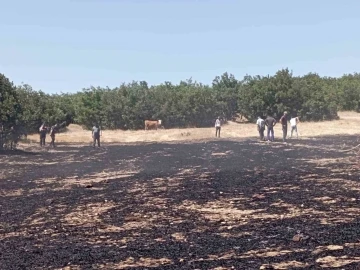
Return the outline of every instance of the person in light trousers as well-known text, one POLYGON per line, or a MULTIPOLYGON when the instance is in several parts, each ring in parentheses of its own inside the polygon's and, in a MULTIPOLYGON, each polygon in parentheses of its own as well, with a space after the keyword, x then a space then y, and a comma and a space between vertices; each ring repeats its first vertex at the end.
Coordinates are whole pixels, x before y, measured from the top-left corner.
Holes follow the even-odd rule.
POLYGON ((296 132, 296 136, 298 139, 298 135, 297 124, 300 122, 299 117, 294 117, 290 119, 291 131, 291 135, 290 137, 291 139, 294 131, 296 132))
POLYGON ((216 121, 215 122, 215 126, 216 132, 215 136, 218 137, 220 137, 221 125, 220 117, 217 117, 216 121))

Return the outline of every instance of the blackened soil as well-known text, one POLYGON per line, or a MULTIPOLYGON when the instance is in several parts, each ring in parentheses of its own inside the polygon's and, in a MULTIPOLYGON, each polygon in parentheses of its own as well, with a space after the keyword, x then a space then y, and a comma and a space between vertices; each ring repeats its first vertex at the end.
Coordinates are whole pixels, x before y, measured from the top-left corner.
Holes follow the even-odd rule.
POLYGON ((358 159, 355 153, 341 151, 359 144, 356 136, 337 137, 292 140, 286 145, 279 142, 271 143, 261 143, 254 140, 238 141, 216 140, 207 142, 142 144, 132 145, 106 145, 96 149, 86 146, 73 145, 59 146, 54 150, 42 151, 7 153, 0 155, 0 269, 259 269, 261 265, 269 264, 278 269, 355 269, 360 263, 360 189, 358 159))

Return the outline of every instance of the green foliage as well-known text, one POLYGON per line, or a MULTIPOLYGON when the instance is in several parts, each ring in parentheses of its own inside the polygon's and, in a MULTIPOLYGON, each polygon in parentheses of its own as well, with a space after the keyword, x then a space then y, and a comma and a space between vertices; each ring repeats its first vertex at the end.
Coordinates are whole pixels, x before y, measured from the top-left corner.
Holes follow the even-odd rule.
POLYGON ((0 74, 0 129, 2 125, 4 129, 8 129, 12 126, 17 124, 21 114, 22 109, 20 104, 16 90, 12 82, 8 81, 10 80, 2 74, 0 74))
POLYGON ((338 100, 338 106, 340 110, 354 110, 360 113, 360 74, 358 73, 351 74, 345 75, 339 79, 335 79, 331 80, 332 84, 333 84, 335 89, 334 93, 338 100))
POLYGON ((88 89, 84 89, 82 94, 78 96, 78 99, 76 103, 75 113, 76 115, 75 121, 83 125, 89 129, 95 123, 99 123, 101 126, 103 117, 102 114, 102 97, 104 90, 100 88, 92 87, 88 89))
POLYGON ((335 84, 330 84, 316 74, 310 73, 301 77, 294 77, 287 68, 279 71, 273 76, 262 77, 258 76, 254 77, 246 76, 239 87, 239 112, 251 120, 255 120, 257 116, 262 116, 271 115, 279 119, 285 110, 291 115, 295 115, 301 117, 302 121, 316 121, 338 119, 337 115, 338 105, 336 101, 335 88, 335 84))
POLYGON ((317 121, 337 119, 337 110, 355 110, 360 111, 360 73, 348 74, 339 78, 321 77, 313 72, 303 76, 295 76, 287 69, 282 69, 272 76, 252 76, 246 75, 242 80, 238 80, 231 74, 225 73, 215 78, 211 85, 204 85, 190 79, 183 81, 176 85, 169 82, 149 87, 145 81, 136 81, 113 88, 91 87, 74 94, 66 94, 50 95, 43 92, 34 90, 27 84, 16 87, 2 74, 0 78, 0 121, 7 127, 21 123, 30 132, 37 132, 40 125, 45 121, 50 125, 63 122, 67 124, 74 123, 90 128, 96 123, 100 124, 103 129, 144 129, 144 120, 156 120, 161 119, 166 128, 181 127, 200 127, 213 126, 216 117, 220 116, 225 120, 230 119, 239 113, 252 121, 258 116, 265 116, 269 114, 278 119, 286 109, 291 115, 300 116, 303 122, 313 120, 317 121))
POLYGON ((147 82, 133 82, 129 84, 122 84, 119 88, 111 89, 93 88, 85 89, 81 95, 77 104, 76 121, 89 129, 96 121, 104 128, 113 129, 140 129, 144 128, 144 120, 156 120, 161 119, 167 128, 194 126, 199 127, 212 125, 216 116, 230 116, 237 110, 236 91, 236 79, 234 85, 228 89, 223 86, 217 89, 194 82, 191 79, 186 81, 181 81, 179 85, 173 85, 169 82, 156 86, 148 87, 147 82))
POLYGON ((312 120, 315 121, 330 120, 338 118, 337 113, 337 108, 335 96, 332 95, 333 89, 328 85, 325 82, 319 75, 310 73, 302 78, 298 78, 299 82, 297 91, 301 94, 302 104, 298 111, 299 116, 301 116, 304 121, 312 120))
POLYGON ((230 76, 226 71, 221 77, 217 76, 213 81, 212 86, 218 106, 218 114, 228 119, 232 118, 238 111, 238 89, 239 83, 234 76, 230 74, 230 76))
POLYGON ((4 145, 10 140, 16 140, 21 135, 14 137, 14 132, 10 132, 10 129, 13 128, 17 130, 19 128, 15 128, 19 125, 19 120, 21 116, 22 109, 14 86, 12 82, 6 77, 2 74, 0 74, 0 149, 3 149, 4 145))
POLYGON ((51 125, 65 121, 69 124, 72 120, 74 113, 73 107, 70 102, 72 97, 68 95, 48 95, 41 91, 34 91, 30 85, 24 84, 16 88, 16 92, 19 98, 19 100, 22 106, 23 112, 19 118, 23 124, 30 133, 37 132, 42 123, 45 122, 51 125))

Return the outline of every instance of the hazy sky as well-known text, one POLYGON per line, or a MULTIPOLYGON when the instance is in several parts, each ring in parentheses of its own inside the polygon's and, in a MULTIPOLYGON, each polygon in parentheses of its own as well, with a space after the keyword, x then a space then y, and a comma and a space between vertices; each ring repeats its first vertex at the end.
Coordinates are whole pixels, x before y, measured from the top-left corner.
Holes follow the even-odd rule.
POLYGON ((256 75, 273 74, 279 69, 288 67, 296 75, 306 74, 311 71, 328 76, 340 76, 344 73, 360 72, 360 37, 359 33, 360 21, 360 0, 303 0, 299 1, 281 0, 254 0, 250 1, 232 0, 98 0, 15 0, 9 1, 1 0, 0 30, 2 37, 0 41, 0 70, 16 84, 27 83, 37 90, 42 90, 49 93, 62 92, 75 92, 91 85, 114 87, 133 80, 145 80, 150 84, 158 84, 168 80, 174 83, 190 78, 208 84, 217 76, 227 71, 240 80, 245 74, 256 75))

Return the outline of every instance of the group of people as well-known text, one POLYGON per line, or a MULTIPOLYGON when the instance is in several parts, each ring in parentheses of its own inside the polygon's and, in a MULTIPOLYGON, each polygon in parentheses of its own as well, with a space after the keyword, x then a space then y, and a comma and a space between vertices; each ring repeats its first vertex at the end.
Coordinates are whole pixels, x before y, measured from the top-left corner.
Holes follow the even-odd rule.
MULTIPOLYGON (((274 141, 274 127, 277 123, 276 119, 269 115, 266 119, 263 119, 259 116, 256 123, 259 134, 260 140, 274 141), (265 126, 267 129, 267 137, 264 136, 265 126)), ((282 126, 283 140, 283 142, 286 142, 287 138, 288 126, 288 113, 285 111, 279 121, 282 126)), ((298 135, 297 124, 300 122, 299 117, 294 116, 290 120, 291 129, 291 133, 290 138, 292 138, 294 130, 296 133, 296 135, 298 139, 298 135)))
MULTIPOLYGON (((259 116, 256 123, 259 134, 261 140, 265 141, 267 137, 267 141, 274 141, 274 127, 277 123, 276 119, 269 115, 265 120, 259 116), (264 132, 267 126, 267 136, 265 139, 264 132)), ((49 128, 45 122, 39 127, 40 137, 40 147, 45 146, 46 135, 50 128, 50 135, 51 139, 50 146, 55 147, 55 136, 61 127, 66 126, 66 121, 59 125, 58 123, 54 125, 49 128)), ((98 147, 100 147, 100 137, 102 132, 98 124, 94 124, 92 129, 93 147, 95 147, 97 142, 98 147)), ((288 127, 287 122, 288 122, 286 110, 283 115, 279 121, 282 124, 283 140, 286 143, 288 127)), ((295 130, 297 136, 298 138, 297 124, 300 122, 298 117, 293 117, 289 120, 291 127, 291 138, 295 130)), ((221 122, 220 117, 217 117, 215 124, 215 136, 220 138, 221 126, 221 122)))
MULTIPOLYGON (((45 146, 46 136, 49 131, 51 139, 50 146, 55 147, 55 134, 59 132, 60 128, 64 127, 66 124, 66 122, 59 124, 58 123, 50 127, 46 125, 46 121, 40 126, 39 130, 40 136, 40 145, 41 147, 45 146)), ((95 124, 92 129, 93 147, 95 147, 97 141, 98 147, 100 147, 100 142, 101 130, 98 124, 95 124)))
POLYGON ((51 139, 50 146, 55 147, 55 135, 60 129, 62 127, 66 125, 66 122, 64 122, 60 124, 56 123, 55 125, 51 126, 47 126, 46 122, 45 122, 40 126, 39 130, 40 136, 40 147, 45 146, 46 136, 50 129, 50 135, 51 139))
MULTIPOLYGON (((259 116, 256 123, 259 134, 260 140, 265 141, 265 140, 270 141, 274 141, 274 127, 277 123, 276 119, 269 115, 264 119, 259 116), (264 131, 265 133, 265 128, 267 128, 267 135, 265 139, 264 131)), ((283 142, 286 142, 288 129, 288 113, 285 111, 279 121, 280 122, 282 126, 283 138, 283 142)), ((298 139, 298 135, 297 124, 300 122, 299 117, 295 116, 289 120, 291 127, 291 135, 290 137, 292 138, 294 130, 296 132, 296 136, 298 139)), ((220 137, 221 126, 221 122, 220 117, 217 117, 216 121, 215 122, 215 137, 220 137)))

